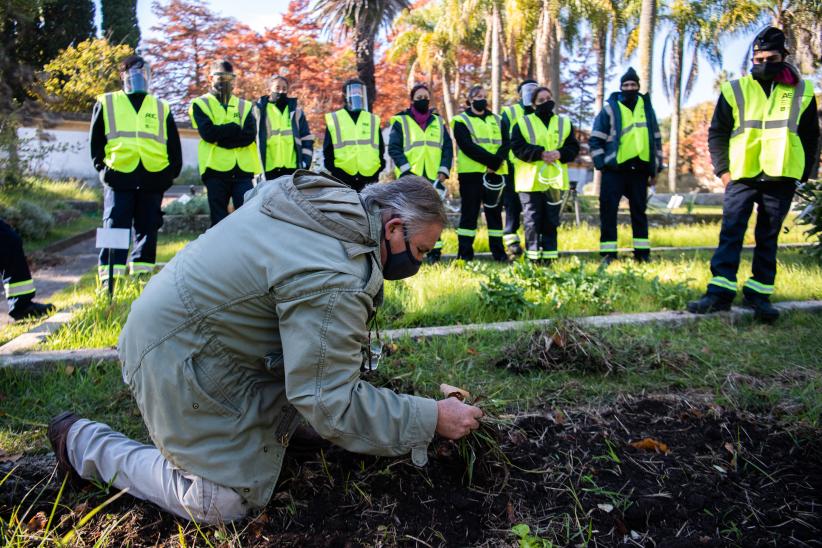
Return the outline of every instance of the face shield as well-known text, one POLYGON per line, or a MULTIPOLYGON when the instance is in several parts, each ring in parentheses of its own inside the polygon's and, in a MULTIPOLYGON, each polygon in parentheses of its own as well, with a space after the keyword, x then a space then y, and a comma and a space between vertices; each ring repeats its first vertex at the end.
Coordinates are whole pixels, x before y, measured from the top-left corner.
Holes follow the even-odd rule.
POLYGON ((134 66, 130 68, 122 74, 124 92, 127 94, 138 93, 146 93, 149 91, 150 79, 150 67, 143 63, 140 67, 134 66))
POLYGON ((231 97, 233 90, 233 86, 236 76, 234 73, 226 72, 214 72, 211 75, 213 89, 216 95, 222 104, 227 104, 231 97))
POLYGON ((532 106, 533 102, 533 94, 535 90, 539 87, 537 83, 528 83, 523 85, 520 92, 521 99, 523 106, 532 106))
POLYGON ((359 83, 353 83, 346 86, 345 93, 345 99, 348 109, 353 111, 368 110, 367 92, 365 86, 359 83))

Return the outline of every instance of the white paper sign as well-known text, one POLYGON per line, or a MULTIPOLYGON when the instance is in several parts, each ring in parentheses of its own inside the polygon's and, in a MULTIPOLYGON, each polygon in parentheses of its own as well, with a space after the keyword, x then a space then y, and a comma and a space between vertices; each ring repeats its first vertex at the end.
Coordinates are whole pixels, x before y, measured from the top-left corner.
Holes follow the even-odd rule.
POLYGON ((177 201, 183 205, 184 205, 191 201, 193 199, 188 194, 184 194, 177 199, 177 201))
POLYGON ((667 209, 675 209, 681 206, 683 202, 684 198, 682 195, 674 194, 670 199, 667 205, 667 209))
POLYGON ((129 249, 131 230, 122 228, 98 228, 96 232, 96 247, 106 249, 129 249))

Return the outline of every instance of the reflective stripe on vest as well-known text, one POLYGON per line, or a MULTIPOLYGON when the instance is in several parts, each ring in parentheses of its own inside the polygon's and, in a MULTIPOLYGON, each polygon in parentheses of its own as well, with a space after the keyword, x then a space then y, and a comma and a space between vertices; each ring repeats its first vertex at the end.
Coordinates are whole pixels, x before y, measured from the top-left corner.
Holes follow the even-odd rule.
POLYGON ((403 136, 403 151, 409 166, 397 166, 394 173, 398 176, 405 171, 409 171, 415 175, 422 176, 432 181, 436 179, 440 166, 445 134, 441 118, 436 113, 424 131, 410 115, 403 114, 391 118, 391 124, 399 121, 403 136))
MULTIPOLYGON (((504 108, 508 116, 509 126, 509 139, 511 139, 513 134, 513 130, 515 126, 524 115, 525 114, 524 107, 519 102, 504 108)), ((509 149, 508 161, 513 162, 515 157, 513 151, 509 149)))
POLYGON ((104 163, 113 170, 123 173, 132 173, 141 161, 144 168, 150 172, 158 172, 169 166, 166 129, 167 117, 170 111, 166 103, 149 94, 145 95, 139 111, 135 110, 127 94, 121 91, 100 95, 98 99, 102 106, 106 138, 104 163))
POLYGON ((736 180, 755 177, 763 172, 770 177, 784 177, 801 180, 805 166, 804 150, 797 131, 800 118, 813 97, 813 86, 808 80, 802 80, 795 86, 777 84, 773 86, 770 96, 766 96, 760 84, 749 75, 737 80, 723 83, 721 93, 732 108, 734 123, 729 144, 730 175, 732 180, 736 180))
MULTIPOLYGON (((547 151, 558 150, 570 134, 571 126, 570 120, 564 116, 558 115, 552 116, 548 127, 533 113, 524 117, 520 120, 523 136, 528 143, 541 146, 547 151)), ((548 190, 539 183, 537 174, 544 163, 541 159, 533 162, 526 162, 515 157, 514 162, 515 178, 515 192, 536 192, 548 190)), ((569 188, 569 181, 567 165, 560 162, 563 178, 563 189, 569 188)))
POLYGON ((636 157, 645 162, 651 161, 647 121, 646 119, 644 101, 642 97, 638 97, 633 111, 629 110, 622 102, 618 102, 622 121, 617 154, 617 163, 621 164, 636 157))
POLYGON ((297 158, 291 120, 296 111, 292 114, 287 106, 282 113, 273 103, 267 103, 266 110, 266 148, 265 171, 270 171, 277 168, 288 168, 292 169, 297 167, 297 158))
MULTIPOLYGON (((255 174, 262 173, 262 166, 255 141, 246 146, 232 149, 223 148, 214 143, 209 143, 201 139, 198 146, 199 170, 201 175, 209 168, 218 172, 227 172, 233 170, 236 165, 245 172, 255 174)), ((213 94, 209 93, 194 100, 189 111, 193 127, 198 128, 193 115, 193 106, 195 102, 216 126, 230 123, 235 123, 243 127, 252 110, 252 104, 235 96, 231 97, 227 106, 223 107, 213 94)))
MULTIPOLYGON (((470 116, 465 111, 451 120, 452 131, 457 122, 465 124, 469 131, 472 141, 488 152, 494 154, 502 146, 501 125, 501 119, 498 115, 491 113, 484 118, 470 116)), ((458 173, 486 173, 486 166, 472 159, 459 148, 457 163, 458 173)), ((496 173, 503 175, 508 173, 507 165, 504 161, 496 173)))
POLYGON ((366 111, 360 111, 356 124, 344 108, 325 115, 327 127, 331 136, 334 153, 334 165, 350 175, 360 175, 371 176, 379 170, 380 164, 378 133, 380 129, 380 117, 366 111))

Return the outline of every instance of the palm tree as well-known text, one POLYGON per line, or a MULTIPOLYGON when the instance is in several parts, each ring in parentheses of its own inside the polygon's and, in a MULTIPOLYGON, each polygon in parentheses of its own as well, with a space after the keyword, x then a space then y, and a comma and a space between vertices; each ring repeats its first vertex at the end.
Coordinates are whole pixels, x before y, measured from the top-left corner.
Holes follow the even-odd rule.
POLYGON ((358 76, 366 85, 369 97, 369 102, 373 105, 376 99, 375 70, 374 58, 375 40, 379 31, 390 26, 396 16, 409 6, 408 0, 317 0, 317 18, 323 20, 327 30, 341 32, 343 36, 350 37, 355 55, 358 76))
POLYGON ((535 72, 536 78, 541 84, 545 84, 551 89, 553 96, 558 98, 560 93, 561 47, 563 38, 562 9, 565 2, 561 0, 543 0, 535 38, 535 72))
POLYGON ((657 4, 656 0, 641 0, 641 6, 638 43, 639 57, 639 65, 640 69, 639 73, 641 89, 642 93, 650 94, 652 89, 653 65, 653 46, 655 34, 657 4))

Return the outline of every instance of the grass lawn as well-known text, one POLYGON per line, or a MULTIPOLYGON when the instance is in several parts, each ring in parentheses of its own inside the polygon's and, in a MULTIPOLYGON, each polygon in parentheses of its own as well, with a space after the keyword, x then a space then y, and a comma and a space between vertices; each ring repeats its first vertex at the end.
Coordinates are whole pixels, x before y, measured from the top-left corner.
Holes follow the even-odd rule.
POLYGON ((100 190, 83 182, 72 180, 65 181, 35 178, 27 185, 4 190, 0 195, 0 209, 16 207, 22 200, 33 204, 54 217, 55 222, 49 231, 36 236, 24 238, 24 247, 27 252, 37 251, 57 241, 88 230, 100 225, 100 211, 82 212, 77 216, 71 201, 85 201, 98 202, 102 199, 100 190))
POLYGON ((421 341, 403 340, 369 380, 405 393, 436 397, 441 382, 469 389, 487 414, 485 435, 458 444, 434 439, 427 468, 416 469, 405 459, 363 457, 338 451, 287 459, 280 487, 261 518, 225 527, 195 526, 128 497, 112 503, 101 514, 78 524, 79 517, 107 499, 100 487, 58 495, 59 484, 47 479, 54 462, 37 456, 50 451, 44 434, 49 417, 67 408, 104 423, 146 443, 148 435, 116 363, 101 363, 81 369, 57 365, 41 372, 0 370, 0 449, 18 462, 6 488, 17 497, 0 499, 0 538, 15 543, 25 536, 58 538, 75 527, 83 543, 115 546, 124 544, 321 545, 329 538, 392 546, 423 537, 428 545, 509 545, 525 523, 539 543, 527 546, 617 545, 629 528, 658 542, 681 533, 684 545, 753 545, 764 539, 786 546, 791 538, 812 539, 820 517, 815 514, 819 429, 822 418, 822 314, 787 313, 773 326, 719 318, 678 326, 624 326, 586 332, 569 323, 546 333, 476 333, 421 341), (628 442, 650 435, 665 442, 664 454, 633 449, 628 442), (48 516, 58 496, 52 528, 25 530, 37 510, 48 516))

